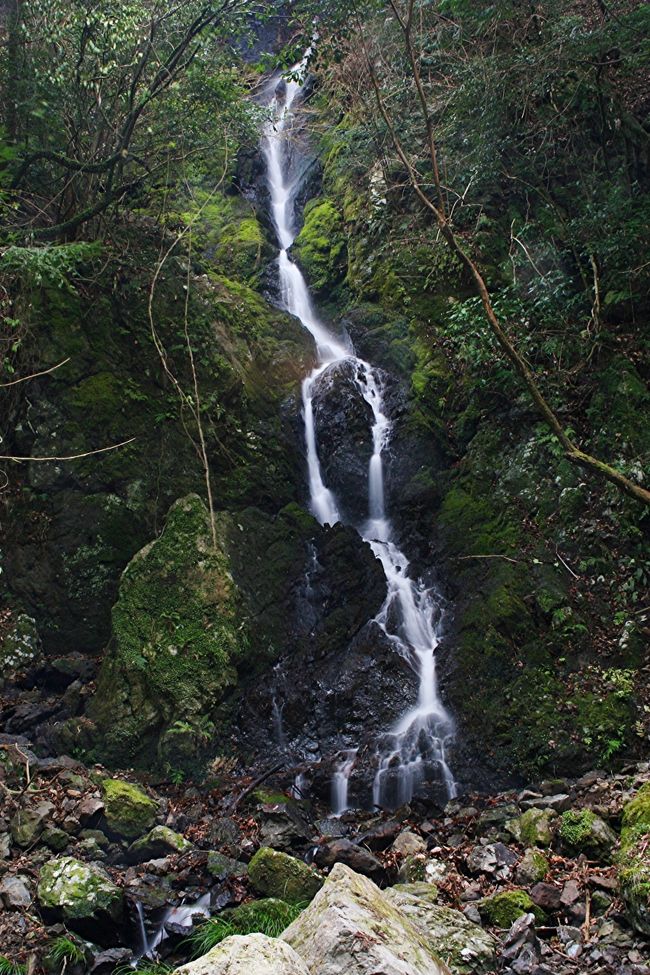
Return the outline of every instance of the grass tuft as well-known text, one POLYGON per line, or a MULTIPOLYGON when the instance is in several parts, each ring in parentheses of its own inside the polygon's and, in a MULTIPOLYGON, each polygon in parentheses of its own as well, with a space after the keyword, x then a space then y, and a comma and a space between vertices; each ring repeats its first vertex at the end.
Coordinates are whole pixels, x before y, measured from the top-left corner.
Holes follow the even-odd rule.
POLYGON ((279 937, 307 906, 307 903, 290 904, 272 898, 243 905, 232 911, 225 912, 221 917, 213 918, 198 926, 188 939, 193 957, 199 958, 231 935, 245 935, 255 933, 263 933, 270 937, 279 937))

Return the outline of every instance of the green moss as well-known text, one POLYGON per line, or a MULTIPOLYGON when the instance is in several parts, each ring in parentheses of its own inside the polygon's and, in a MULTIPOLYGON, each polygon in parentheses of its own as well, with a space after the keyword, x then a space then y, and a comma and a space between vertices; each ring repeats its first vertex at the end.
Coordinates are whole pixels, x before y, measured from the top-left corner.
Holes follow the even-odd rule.
POLYGON ((310 285, 317 292, 331 291, 339 284, 345 275, 346 265, 346 246, 342 215, 333 202, 328 199, 323 200, 317 199, 306 206, 304 224, 294 244, 295 257, 304 270, 310 285))
POLYGON ((509 928, 523 913, 534 913, 537 923, 544 923, 545 915, 543 911, 535 905, 527 893, 523 890, 510 890, 494 894, 479 901, 477 905, 483 921, 488 924, 500 928, 509 928))
POLYGON ((630 921, 637 930, 646 935, 650 934, 650 845, 648 841, 650 834, 650 783, 646 783, 639 790, 634 798, 624 806, 622 821, 621 846, 617 857, 621 889, 630 921))
POLYGON ((596 818, 594 813, 587 809, 579 811, 568 810, 562 814, 560 826, 560 839, 568 845, 575 848, 579 848, 589 836, 591 831, 592 826, 596 818))
POLYGON ((121 836, 131 839, 138 837, 153 826, 158 810, 157 804, 147 796, 141 788, 131 783, 116 779, 107 779, 102 782, 102 790, 105 807, 105 815, 108 826, 111 831, 121 836))
POLYGON ((72 857, 63 857, 50 860, 41 869, 37 891, 39 903, 46 910, 55 911, 65 919, 88 919, 107 914, 114 920, 119 920, 122 914, 123 904, 123 893, 104 872, 72 857))
POLYGON ((646 833, 650 833, 650 783, 645 783, 638 791, 634 798, 626 804, 623 812, 622 823, 622 828, 624 832, 636 826, 639 829, 643 829, 646 833))
POLYGON ((263 846, 257 852, 250 862, 248 872, 252 884, 261 894, 294 903, 310 901, 323 885, 323 877, 300 860, 281 852, 263 846))
POLYGON ((236 682, 235 662, 248 648, 248 638, 238 614, 239 595, 230 575, 229 560, 224 545, 226 515, 219 516, 217 548, 212 545, 208 512, 199 497, 193 495, 172 506, 162 536, 135 556, 123 575, 118 600, 113 611, 113 642, 100 674, 97 693, 90 710, 104 732, 106 755, 114 761, 137 757, 165 729, 194 730, 197 742, 211 730, 204 722, 227 688, 236 682))

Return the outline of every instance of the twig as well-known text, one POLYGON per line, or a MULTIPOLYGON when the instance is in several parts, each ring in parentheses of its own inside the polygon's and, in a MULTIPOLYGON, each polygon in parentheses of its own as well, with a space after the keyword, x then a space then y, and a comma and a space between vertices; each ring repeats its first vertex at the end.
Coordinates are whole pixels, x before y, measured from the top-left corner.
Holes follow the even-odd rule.
POLYGON ((518 564, 522 561, 500 554, 487 554, 483 555, 472 555, 457 557, 457 561, 472 559, 501 559, 514 564, 518 564))
POLYGON ((279 762, 257 778, 247 787, 242 791, 239 795, 228 807, 228 811, 231 813, 235 811, 242 800, 258 786, 268 779, 273 774, 283 768, 284 762, 279 762))
POLYGON ((0 388, 7 388, 53 372, 70 361, 70 356, 59 363, 45 370, 34 373, 6 383, 0 383, 0 388))
POLYGON ((0 455, 0 460, 6 461, 23 462, 42 462, 69 461, 79 459, 98 454, 117 449, 133 442, 137 439, 134 437, 120 443, 90 451, 73 455, 45 457, 22 456, 6 455, 0 455))

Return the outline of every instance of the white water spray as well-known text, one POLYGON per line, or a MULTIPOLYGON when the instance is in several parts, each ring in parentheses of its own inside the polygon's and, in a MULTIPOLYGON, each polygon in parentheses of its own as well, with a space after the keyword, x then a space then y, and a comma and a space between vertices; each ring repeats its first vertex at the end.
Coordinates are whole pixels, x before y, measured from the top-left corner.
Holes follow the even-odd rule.
MULTIPOLYGON (((324 482, 319 457, 313 406, 313 391, 318 378, 333 365, 347 359, 355 365, 354 382, 373 414, 373 451, 368 470, 368 520, 356 527, 382 564, 387 580, 387 597, 376 621, 419 678, 418 701, 384 737, 378 752, 373 798, 376 805, 396 806, 409 800, 424 783, 440 786, 448 798, 455 794, 454 780, 446 758, 446 747, 453 733, 453 723, 438 694, 434 653, 440 641, 436 592, 410 577, 410 562, 392 539, 392 527, 385 508, 384 455, 390 440, 393 425, 384 411, 382 386, 379 373, 368 363, 358 358, 349 344, 332 334, 317 316, 305 279, 287 252, 296 238, 295 201, 301 179, 292 175, 291 158, 292 127, 296 117, 292 108, 302 86, 292 79, 269 89, 271 120, 264 134, 262 149, 266 163, 272 213, 280 249, 278 269, 283 307, 300 321, 315 339, 319 363, 301 385, 311 510, 321 524, 334 524, 341 520, 336 497, 324 482)), ((332 810, 339 815, 347 808, 349 783, 358 749, 346 750, 334 773, 332 784, 332 810)), ((304 63, 293 70, 298 74, 304 67, 304 63)))

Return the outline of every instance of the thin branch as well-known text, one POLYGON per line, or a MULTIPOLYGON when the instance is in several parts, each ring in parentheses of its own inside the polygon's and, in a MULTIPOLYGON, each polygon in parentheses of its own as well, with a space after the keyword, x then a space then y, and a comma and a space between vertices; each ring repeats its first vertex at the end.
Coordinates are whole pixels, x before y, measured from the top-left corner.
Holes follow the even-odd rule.
POLYGON ((134 442, 137 438, 133 437, 117 444, 73 455, 44 457, 4 455, 0 455, 0 461, 27 462, 59 462, 75 460, 111 451, 122 447, 134 442))
POLYGON ((0 388, 8 388, 41 376, 49 374, 53 372, 70 361, 70 356, 57 364, 49 368, 12 381, 7 383, 0 383, 0 388))

